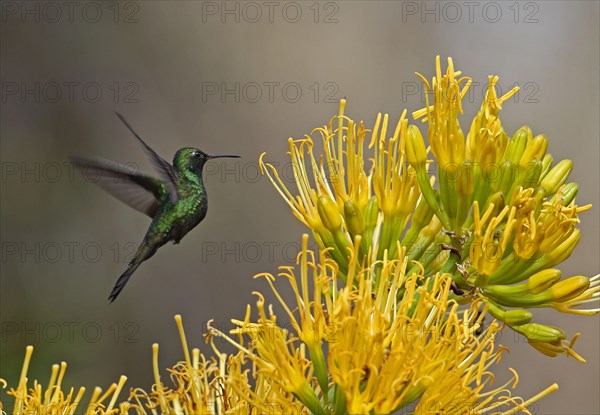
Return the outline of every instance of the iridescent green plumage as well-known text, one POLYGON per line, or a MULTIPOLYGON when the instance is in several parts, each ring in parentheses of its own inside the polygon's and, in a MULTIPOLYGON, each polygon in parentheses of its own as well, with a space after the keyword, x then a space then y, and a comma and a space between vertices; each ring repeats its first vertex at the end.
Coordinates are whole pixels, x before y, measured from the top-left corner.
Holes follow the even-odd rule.
POLYGON ((123 117, 117 113, 117 115, 142 144, 160 175, 160 179, 142 175, 128 168, 114 163, 71 156, 72 163, 80 169, 97 169, 98 174, 94 176, 97 184, 131 207, 154 218, 143 240, 125 272, 118 279, 109 297, 110 302, 115 300, 133 273, 141 263, 154 255, 158 248, 170 241, 177 243, 206 217, 208 202, 207 195, 202 176, 204 164, 212 158, 225 157, 241 157, 237 155, 210 155, 196 148, 186 147, 176 151, 172 166, 157 154, 144 142, 123 117))

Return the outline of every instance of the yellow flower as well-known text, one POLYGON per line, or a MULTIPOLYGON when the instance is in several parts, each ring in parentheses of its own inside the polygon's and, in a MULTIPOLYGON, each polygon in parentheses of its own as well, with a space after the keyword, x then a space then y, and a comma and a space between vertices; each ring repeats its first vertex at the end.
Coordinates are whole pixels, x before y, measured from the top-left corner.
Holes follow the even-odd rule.
POLYGON ((354 237, 362 235, 361 255, 382 258, 385 250, 389 251, 390 256, 394 256, 397 247, 396 241, 400 238, 419 199, 420 193, 415 169, 407 164, 405 153, 406 141, 415 135, 415 128, 409 128, 405 112, 400 118, 392 136, 388 137, 388 116, 379 114, 371 135, 369 147, 374 149, 373 167, 369 173, 365 172, 363 147, 367 132, 362 122, 357 123, 344 115, 346 101, 341 99, 339 114, 326 125, 313 131, 319 133, 323 142, 325 162, 318 163, 313 153, 313 140, 308 136, 301 140, 288 139, 291 160, 299 195, 294 196, 282 181, 276 169, 270 164, 263 161, 265 153, 260 156, 261 171, 265 173, 299 220, 311 229, 321 249, 330 248, 329 255, 335 259, 344 278, 347 271, 347 256, 354 237))
MULTIPOLYGON (((288 316, 295 334, 278 327, 279 321, 271 311, 267 316, 263 297, 259 294, 257 305, 259 316, 258 323, 251 322, 249 310, 244 320, 232 320, 238 327, 230 332, 241 337, 238 341, 215 329, 211 329, 213 335, 225 338, 252 361, 259 372, 273 378, 279 387, 291 393, 314 413, 390 413, 418 400, 418 410, 429 411, 440 405, 461 413, 504 405, 505 410, 515 409, 527 413, 527 406, 533 402, 510 397, 508 383, 492 390, 488 387, 494 379, 487 369, 499 360, 505 348, 494 346, 495 335, 502 328, 495 322, 483 329, 482 322, 486 312, 477 302, 461 314, 458 303, 450 299, 452 282, 447 273, 425 278, 421 267, 418 273, 407 274, 408 258, 403 247, 399 249, 399 258, 392 260, 387 258, 373 263, 359 260, 360 235, 356 237, 350 255, 346 286, 339 288, 335 279, 337 263, 321 252, 317 263, 314 253, 307 249, 308 236, 304 235, 298 260, 299 274, 291 267, 283 267, 278 277, 289 281, 295 298, 294 306, 285 302, 275 285, 276 278, 269 274, 260 274, 256 277, 265 277, 273 292, 288 316), (378 288, 373 292, 378 268, 380 272, 378 288), (310 363, 304 351, 305 347, 310 350, 310 363)), ((551 386, 545 393, 556 389, 551 386)))
MULTIPOLYGON (((33 351, 33 346, 27 346, 23 365, 17 389, 12 388, 7 392, 14 397, 13 414, 17 415, 28 414, 64 414, 71 415, 75 414, 86 390, 86 387, 80 387, 75 394, 75 388, 63 391, 62 386, 67 366, 65 362, 53 365, 49 382, 45 389, 37 380, 29 387, 27 375, 33 351)), ((86 414, 107 414, 126 413, 132 404, 125 402, 118 405, 117 401, 127 378, 121 375, 118 383, 114 383, 103 393, 101 388, 96 387, 93 392, 85 411, 86 414)), ((6 381, 0 378, 0 383, 6 387, 6 381)), ((0 401, 0 410, 2 406, 0 401)))
MULTIPOLYGON (((578 215, 592 206, 576 206, 577 184, 566 182, 574 164, 567 159, 553 165, 553 157, 547 153, 549 139, 541 134, 535 136, 529 127, 522 127, 510 138, 503 129, 499 115, 503 104, 518 91, 517 86, 502 96, 496 94, 497 76, 490 76, 485 97, 465 137, 459 121, 463 100, 471 84, 471 79, 461 75, 450 58, 445 73, 437 56, 434 77, 429 81, 418 73, 426 86, 426 107, 413 113, 413 119, 421 119, 428 124, 427 136, 437 172, 435 176, 429 174, 428 150, 417 127, 409 124, 404 110, 390 138, 388 134, 389 115, 378 114, 373 126, 369 146, 370 154, 362 149, 367 129, 346 115, 346 100, 341 100, 339 114, 326 126, 317 130, 321 134, 326 165, 318 164, 312 139, 308 136, 299 141, 290 140, 290 148, 299 194, 295 197, 278 178, 276 170, 261 157, 260 165, 297 216, 311 229, 319 246, 339 265, 339 277, 347 283, 349 269, 348 254, 355 236, 360 236, 359 258, 370 262, 400 259, 399 247, 406 248, 408 259, 421 263, 427 277, 439 272, 449 274, 456 285, 455 293, 462 293, 461 304, 482 298, 498 309, 497 316, 514 328, 514 316, 522 316, 522 310, 500 310, 504 306, 511 307, 510 295, 494 296, 492 292, 501 285, 510 293, 520 289, 514 285, 556 266, 569 257, 580 239, 578 215), (364 160, 372 159, 372 167, 368 173, 364 169, 364 160)), ((517 296, 518 307, 553 307, 561 311, 589 315, 597 312, 598 307, 579 311, 578 305, 597 301, 600 288, 587 277, 582 277, 582 286, 590 285, 573 297, 556 298, 545 293, 522 293, 517 296)), ((379 262, 372 283, 377 291, 381 272, 379 262)), ((416 272, 418 265, 410 263, 409 273, 416 272)))
MULTIPOLYGON (((247 335, 251 340, 250 348, 244 346, 243 341, 239 343, 224 333, 208 325, 211 336, 221 337, 236 347, 253 362, 259 373, 263 373, 278 388, 294 396, 312 413, 321 414, 325 412, 315 389, 316 382, 313 377, 313 368, 311 362, 306 356, 304 344, 298 345, 295 339, 287 331, 276 324, 276 318, 271 309, 268 316, 264 307, 264 299, 260 293, 256 293, 258 296, 257 307, 259 314, 259 323, 248 323, 249 313, 244 321, 232 320, 239 328, 232 330, 232 334, 247 335)), ((253 402, 250 396, 245 398, 253 402)))
POLYGON ((507 205, 497 216, 491 217, 495 207, 493 203, 489 205, 485 213, 480 217, 478 202, 476 200, 473 207, 474 223, 473 239, 470 245, 470 258, 472 258, 472 264, 476 271, 478 280, 473 281, 473 285, 481 286, 485 284, 485 277, 492 275, 499 268, 502 259, 512 235, 516 222, 514 218, 516 211, 515 207, 509 208, 507 205), (504 222, 505 217, 507 217, 500 236, 496 234, 499 230, 499 226, 504 222))
MULTIPOLYGON (((195 347, 190 355, 181 318, 178 314, 175 318, 177 324, 183 349, 184 359, 169 370, 171 378, 175 384, 173 389, 167 387, 161 382, 158 360, 158 344, 153 345, 154 384, 150 394, 138 388, 131 391, 130 400, 135 402, 139 413, 146 413, 139 408, 148 408, 154 413, 170 414, 239 413, 257 414, 290 412, 295 413, 307 413, 301 402, 297 401, 282 380, 287 372, 274 377, 268 371, 249 369, 247 355, 253 352, 238 344, 241 350, 234 354, 221 353, 213 343, 214 335, 222 335, 208 324, 209 332, 208 339, 216 356, 208 359, 195 347), (254 381, 250 383, 249 376, 253 377, 254 381)), ((275 341, 278 346, 282 346, 281 331, 278 327, 272 326, 270 332, 258 335, 268 342, 275 341)), ((274 356, 276 360, 284 356, 274 356)), ((283 348, 287 348, 284 341, 283 348)))
POLYGON ((346 100, 342 99, 340 103, 340 108, 337 120, 337 129, 333 128, 334 117, 329 124, 313 131, 320 134, 324 144, 324 151, 329 180, 326 181, 324 176, 320 176, 322 183, 326 186, 330 184, 329 192, 333 191, 339 207, 352 199, 360 209, 364 209, 369 199, 369 188, 368 177, 364 170, 363 144, 367 133, 361 121, 357 126, 355 122, 344 116, 346 100), (345 120, 348 125, 343 125, 345 120))

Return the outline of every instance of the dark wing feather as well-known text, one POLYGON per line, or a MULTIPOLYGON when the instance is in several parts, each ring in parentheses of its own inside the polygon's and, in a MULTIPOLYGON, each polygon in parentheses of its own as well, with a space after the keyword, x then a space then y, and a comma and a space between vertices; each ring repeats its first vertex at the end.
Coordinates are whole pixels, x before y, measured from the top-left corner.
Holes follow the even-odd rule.
POLYGON ((120 113, 116 112, 115 113, 124 124, 140 142, 149 156, 152 162, 159 173, 160 177, 168 186, 171 201, 174 205, 180 197, 178 197, 177 182, 177 176, 173 167, 173 166, 161 157, 149 146, 148 146, 134 130, 124 117, 120 113))
POLYGON ((96 184, 130 207, 151 217, 154 217, 162 201, 166 201, 168 196, 167 186, 159 180, 148 176, 138 174, 132 169, 114 162, 70 156, 69 158, 73 165, 82 171, 85 177, 90 181, 96 184))

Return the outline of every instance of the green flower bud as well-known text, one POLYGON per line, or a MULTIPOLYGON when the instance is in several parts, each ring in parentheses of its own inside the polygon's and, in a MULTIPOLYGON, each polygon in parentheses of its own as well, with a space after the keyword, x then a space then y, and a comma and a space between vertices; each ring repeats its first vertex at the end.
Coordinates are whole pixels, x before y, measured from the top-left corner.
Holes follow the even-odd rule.
MULTIPOLYGON (((544 246, 544 242, 541 243, 539 248, 540 252, 548 252, 544 255, 543 259, 533 266, 538 266, 545 268, 553 266, 563 261, 568 258, 578 243, 580 238, 580 231, 576 227, 567 238, 568 239, 562 241, 558 246, 552 246, 548 247, 544 246), (545 248, 549 248, 550 252, 549 253, 545 248)), ((559 240, 555 243, 561 242, 559 240)))
POLYGON ((532 318, 532 313, 526 310, 521 309, 517 310, 505 310, 499 306, 488 300, 485 300, 485 302, 488 306, 489 313, 495 318, 511 326, 517 326, 529 323, 532 318))
POLYGON ((373 229, 376 225, 379 214, 379 210, 378 203, 376 196, 372 196, 369 200, 365 208, 364 220, 365 222, 365 227, 369 229, 373 229))
POLYGON ((543 135, 539 135, 527 142, 527 146, 524 151, 521 158, 521 164, 527 164, 535 160, 541 160, 546 150, 548 143, 547 138, 543 135))
POLYGON ((535 156, 536 159, 541 160, 545 157, 548 145, 548 139, 545 135, 541 134, 534 138, 534 142, 539 142, 538 150, 535 156))
POLYGON ((499 166, 500 172, 499 178, 492 183, 492 187, 494 191, 498 191, 501 193, 506 194, 511 187, 515 179, 515 171, 518 171, 519 167, 519 164, 508 160, 504 160, 499 166))
POLYGON ((545 176, 540 185, 546 190, 547 194, 552 194, 556 193, 559 189, 566 181, 572 170, 573 164, 571 160, 563 160, 552 168, 549 173, 545 176))
POLYGON ((434 216, 431 221, 430 224, 422 228, 421 233, 422 236, 428 240, 433 240, 440 232, 442 228, 442 224, 438 218, 434 216))
MULTIPOLYGON (((321 230, 313 232, 315 239, 319 245, 320 249, 328 249, 328 255, 336 262, 343 274, 347 271, 348 257, 345 253, 345 247, 338 243, 339 239, 335 236, 342 231, 340 227, 336 232, 334 229, 333 233, 324 227, 321 230)), ((345 275, 341 277, 345 282, 345 275)))
POLYGON ((321 194, 318 198, 317 203, 317 208, 320 218, 324 225, 328 230, 333 231, 340 227, 342 222, 342 218, 339 212, 338 212, 336 204, 325 194, 321 194))
POLYGON ((537 187, 534 191, 532 197, 536 202, 536 204, 540 205, 543 204, 543 200, 542 200, 546 195, 546 191, 541 187, 537 187))
POLYGON ((500 212, 504 209, 505 205, 505 200, 504 196, 502 192, 496 192, 489 197, 484 208, 482 212, 486 211, 493 202, 494 206, 491 217, 495 217, 499 215, 500 212))
POLYGON ((584 292, 589 288, 590 282, 589 278, 582 276, 573 276, 557 283, 550 288, 549 291, 554 301, 559 302, 564 302, 576 297, 584 292))
POLYGON ((534 159, 527 164, 522 172, 522 176, 521 185, 525 188, 535 187, 537 184, 541 175, 543 167, 542 165, 542 161, 538 159, 534 159))
POLYGON ((426 226, 430 223, 434 213, 430 206, 424 198, 421 198, 412 217, 412 226, 419 230, 426 226))
POLYGON ((533 294, 537 294, 547 289, 553 285, 560 280, 561 276, 561 271, 556 269, 546 269, 535 274, 528 278, 526 285, 529 291, 533 294))
POLYGON ((519 161, 527 145, 528 141, 530 141, 532 136, 532 132, 530 128, 525 125, 515 132, 515 133, 509 143, 505 154, 504 159, 511 163, 515 163, 519 161))
POLYGON ((356 235, 361 234, 365 227, 365 223, 364 218, 360 209, 355 201, 350 199, 344 203, 344 214, 346 226, 351 234, 356 235))
POLYGON ((568 206, 575 198, 578 192, 578 184, 576 183, 570 183, 563 185, 563 186, 558 194, 560 194, 562 198, 562 202, 564 206, 568 206))
POLYGON ((407 130, 406 153, 408 162, 413 165, 417 166, 421 165, 425 163, 427 159, 427 154, 426 149, 423 138, 421 134, 419 129, 414 125, 408 125, 407 130))
POLYGON ((543 325, 538 323, 528 323, 522 325, 511 327, 517 332, 525 336, 530 341, 546 343, 555 343, 566 339, 565 333, 561 330, 557 328, 543 325))
POLYGON ((546 176, 551 169, 552 168, 553 158, 551 154, 546 154, 542 160, 542 171, 540 177, 541 181, 546 176))

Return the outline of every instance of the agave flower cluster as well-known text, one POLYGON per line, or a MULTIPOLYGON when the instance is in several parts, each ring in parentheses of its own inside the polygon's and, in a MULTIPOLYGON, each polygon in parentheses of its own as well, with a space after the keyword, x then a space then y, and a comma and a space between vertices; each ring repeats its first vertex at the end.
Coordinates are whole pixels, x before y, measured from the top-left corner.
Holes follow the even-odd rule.
MULTIPOLYGON (((511 394, 519 379, 514 369, 510 382, 496 386, 490 367, 498 363, 506 349, 496 343, 496 334, 506 326, 524 335, 532 346, 550 357, 563 353, 583 361, 572 349, 578 333, 569 341, 561 329, 532 322, 532 308, 551 307, 563 312, 587 315, 598 313, 598 308, 582 309, 582 305, 598 300, 599 277, 572 276, 564 279, 555 267, 570 255, 579 240, 578 215, 590 207, 575 205, 576 183, 566 183, 573 164, 568 160, 555 163, 547 151, 547 139, 524 126, 509 139, 498 118, 500 108, 517 90, 500 97, 495 92, 496 77, 490 77, 486 97, 465 138, 458 120, 471 80, 455 70, 451 59, 443 76, 439 59, 431 83, 421 76, 428 92, 426 107, 412 115, 428 123, 428 148, 417 126, 409 124, 406 110, 390 132, 388 115, 378 115, 371 130, 345 115, 346 100, 341 100, 339 114, 326 125, 313 131, 322 141, 323 154, 316 156, 312 137, 289 141, 296 190, 291 191, 272 165, 260 159, 261 167, 299 220, 310 229, 319 249, 309 250, 309 235, 304 235, 296 264, 281 267, 277 276, 267 273, 255 276, 265 281, 282 312, 278 316, 264 294, 256 291, 256 307, 248 307, 244 319, 232 319, 233 328, 227 333, 208 324, 207 339, 215 354, 208 358, 197 349, 189 350, 180 316, 175 317, 183 348, 184 360, 169 370, 172 386, 162 382, 158 360, 158 345, 153 346, 154 384, 151 391, 132 388, 127 401, 116 404, 125 378, 104 392, 97 388, 85 413, 253 414, 278 413, 346 414, 409 412, 417 414, 527 413, 532 403, 558 388, 555 383, 526 401, 511 394), (281 282, 292 288, 292 301, 282 295, 281 282), (233 346, 234 353, 223 353, 218 347, 225 342, 233 346)), ((42 413, 50 403, 55 413, 73 414, 84 393, 60 390, 65 367, 55 365, 45 393, 36 381, 30 388, 26 376, 32 349, 28 347, 19 386, 8 391, 15 398, 15 413, 42 413)))
MULTIPOLYGON (((495 336, 501 328, 498 322, 482 325, 485 314, 475 302, 461 312, 456 301, 450 300, 452 280, 446 273, 426 278, 423 271, 407 274, 408 258, 404 247, 399 248, 398 259, 388 259, 375 263, 360 263, 361 236, 356 237, 349 253, 346 285, 339 285, 339 266, 323 249, 317 254, 308 249, 308 235, 304 234, 296 266, 281 267, 278 279, 269 273, 256 276, 265 278, 289 319, 291 330, 284 329, 261 293, 256 292, 258 320, 252 322, 250 306, 243 320, 232 320, 236 328, 225 334, 208 323, 208 339, 215 353, 209 360, 196 349, 189 351, 180 315, 175 317, 182 343, 184 360, 169 370, 173 386, 167 387, 161 379, 158 358, 158 344, 153 345, 154 386, 149 393, 138 388, 132 389, 128 400, 117 405, 117 400, 126 377, 103 393, 96 387, 85 414, 149 413, 156 414, 263 414, 267 413, 330 414, 390 413, 407 407, 415 413, 463 414, 470 413, 529 413, 527 408, 543 396, 557 389, 556 383, 527 401, 512 396, 511 390, 518 382, 517 373, 505 384, 493 388, 494 377, 489 368, 500 360, 505 349, 495 344, 495 336), (296 301, 286 302, 279 293, 277 279, 284 280, 291 286, 296 301), (237 353, 223 354, 216 345, 216 339, 224 339, 237 349, 237 353), (381 282, 377 291, 372 291, 376 274, 381 282)), ((19 387, 8 392, 16 398, 14 413, 55 413, 74 414, 85 390, 81 387, 78 393, 60 390, 66 364, 62 366, 57 380, 58 365, 54 366, 50 383, 44 393, 38 382, 28 389, 26 376, 32 350, 31 346, 27 351, 19 387)))
MULTIPOLYGON (((86 387, 80 387, 75 393, 75 388, 63 389, 63 383, 67 366, 65 362, 53 365, 49 381, 45 389, 41 383, 36 380, 29 386, 27 375, 33 352, 33 346, 27 346, 18 385, 16 388, 11 388, 8 392, 14 399, 12 405, 12 413, 17 415, 26 414, 55 414, 74 415, 82 405, 82 399, 86 391, 86 387)), ((128 401, 118 402, 120 394, 127 380, 127 376, 121 376, 118 382, 111 385, 104 392, 99 386, 94 389, 85 409, 85 414, 108 413, 126 413, 132 405, 128 401)), ((0 413, 5 414, 7 409, 0 400, 0 413)), ((0 377, 0 384, 4 390, 7 386, 7 382, 0 377)))
MULTIPOLYGON (((419 74, 426 86, 426 108, 413 112, 413 117, 428 123, 428 149, 417 126, 408 123, 406 110, 401 116, 392 134, 388 133, 389 116, 379 114, 371 130, 345 116, 345 100, 341 101, 339 114, 327 125, 314 131, 321 136, 324 156, 316 159, 312 137, 288 141, 298 193, 293 195, 272 165, 261 160, 261 166, 298 219, 311 229, 317 242, 339 264, 340 276, 345 281, 348 264, 347 252, 355 236, 361 236, 360 256, 375 261, 399 258, 399 247, 406 248, 410 265, 408 275, 423 267, 425 278, 441 273, 451 276, 456 301, 463 303, 481 300, 492 315, 526 337, 531 345, 550 357, 565 352, 580 359, 571 348, 577 334, 570 343, 561 329, 532 323, 531 307, 552 307, 562 312, 586 315, 597 314, 599 308, 581 309, 582 304, 598 301, 599 277, 573 276, 562 280, 560 271, 554 267, 569 257, 579 241, 578 214, 592 207, 576 205, 577 183, 566 183, 573 166, 569 159, 555 163, 547 152, 548 140, 543 134, 534 136, 530 128, 522 127, 510 138, 502 127, 499 117, 502 104, 517 92, 517 87, 499 98, 496 93, 497 76, 490 76, 485 98, 466 135, 461 128, 458 116, 472 80, 455 70, 451 58, 443 75, 438 57, 436 61, 436 74, 430 82, 419 74), (365 168, 365 144, 373 155, 370 169, 365 168)), ((380 282, 378 270, 374 279, 374 290, 378 289, 380 282)))

